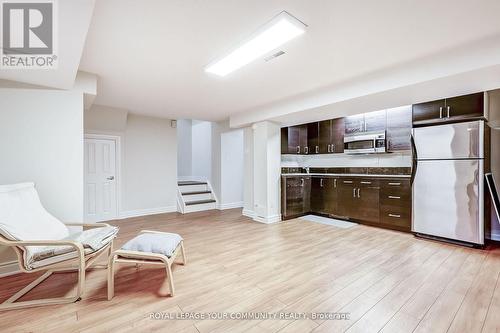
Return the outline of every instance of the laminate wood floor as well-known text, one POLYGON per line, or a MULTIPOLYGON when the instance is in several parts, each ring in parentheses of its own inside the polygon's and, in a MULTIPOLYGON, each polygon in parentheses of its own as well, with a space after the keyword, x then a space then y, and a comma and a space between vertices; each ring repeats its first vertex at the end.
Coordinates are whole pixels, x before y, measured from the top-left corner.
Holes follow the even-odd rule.
MULTIPOLYGON (((168 292, 164 269, 157 267, 143 267, 123 266, 116 274, 115 299, 106 301, 106 270, 88 271, 86 292, 82 301, 73 304, 4 312, 0 313, 0 332, 217 332, 435 332, 500 332, 500 249, 496 247, 478 250, 418 239, 408 234, 359 225, 346 229, 296 219, 271 226, 253 222, 236 210, 193 213, 185 215, 174 213, 111 222, 121 228, 115 245, 119 246, 143 228, 180 233, 184 237, 188 259, 188 266, 174 266, 176 297, 164 297, 168 292), (250 320, 196 319, 194 314, 223 313, 236 315, 249 312, 284 313, 305 313, 307 317, 250 320), (336 312, 349 314, 349 320, 333 320, 309 315, 336 312), (150 319, 153 313, 191 316, 183 320, 166 320, 150 319)), ((75 273, 53 275, 24 299, 48 295, 58 296, 73 292, 75 273)), ((36 278, 37 274, 19 274, 0 279, 0 299, 5 299, 36 278)))

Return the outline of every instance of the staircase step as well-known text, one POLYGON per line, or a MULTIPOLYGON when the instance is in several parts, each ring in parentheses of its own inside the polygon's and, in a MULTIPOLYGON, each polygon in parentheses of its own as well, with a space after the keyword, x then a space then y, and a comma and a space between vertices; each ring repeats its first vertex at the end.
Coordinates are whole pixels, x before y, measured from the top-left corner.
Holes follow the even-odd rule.
POLYGON ((178 181, 178 186, 182 186, 197 185, 207 185, 207 182, 197 181, 178 181))
POLYGON ((208 194, 212 192, 208 190, 204 191, 200 191, 184 192, 180 193, 184 196, 194 195, 201 194, 208 194))
POLYGON ((187 207, 188 206, 201 204, 214 203, 217 201, 213 199, 208 199, 206 200, 200 200, 188 202, 185 203, 187 207))

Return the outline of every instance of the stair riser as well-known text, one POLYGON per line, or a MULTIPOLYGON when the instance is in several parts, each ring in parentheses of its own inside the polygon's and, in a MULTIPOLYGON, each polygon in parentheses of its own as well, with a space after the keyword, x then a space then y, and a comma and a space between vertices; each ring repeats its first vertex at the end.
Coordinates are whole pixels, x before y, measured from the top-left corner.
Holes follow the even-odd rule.
POLYGON ((185 213, 195 212, 209 210, 216 209, 216 204, 214 203, 209 203, 205 204, 200 204, 196 205, 186 206, 185 213))
POLYGON ((191 185, 179 186, 180 191, 183 192, 191 192, 202 191, 206 191, 208 190, 208 186, 206 184, 204 185, 191 185))
POLYGON ((205 193, 205 194, 187 195, 183 195, 183 199, 186 203, 194 201, 203 200, 213 199, 212 194, 210 193, 205 193))

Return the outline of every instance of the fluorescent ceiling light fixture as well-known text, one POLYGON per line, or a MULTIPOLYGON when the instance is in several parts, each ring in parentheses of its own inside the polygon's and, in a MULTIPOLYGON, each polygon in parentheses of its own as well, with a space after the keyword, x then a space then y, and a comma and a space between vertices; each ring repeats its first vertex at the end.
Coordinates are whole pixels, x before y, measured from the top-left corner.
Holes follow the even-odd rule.
POLYGON ((226 56, 219 60, 209 65, 205 69, 206 72, 213 73, 220 76, 224 76, 246 65, 260 57, 276 49, 287 42, 305 32, 306 25, 286 12, 284 10, 256 32, 245 42, 226 56))

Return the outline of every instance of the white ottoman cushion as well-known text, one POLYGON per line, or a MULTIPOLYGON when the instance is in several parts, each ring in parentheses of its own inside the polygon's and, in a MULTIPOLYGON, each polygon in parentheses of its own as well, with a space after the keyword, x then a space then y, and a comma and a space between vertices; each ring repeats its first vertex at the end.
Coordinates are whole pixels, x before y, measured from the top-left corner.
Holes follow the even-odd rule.
POLYGON ((179 244, 183 240, 180 235, 173 233, 141 233, 141 234, 132 239, 122 246, 122 250, 132 251, 161 254, 166 256, 170 258, 173 253, 179 244))

